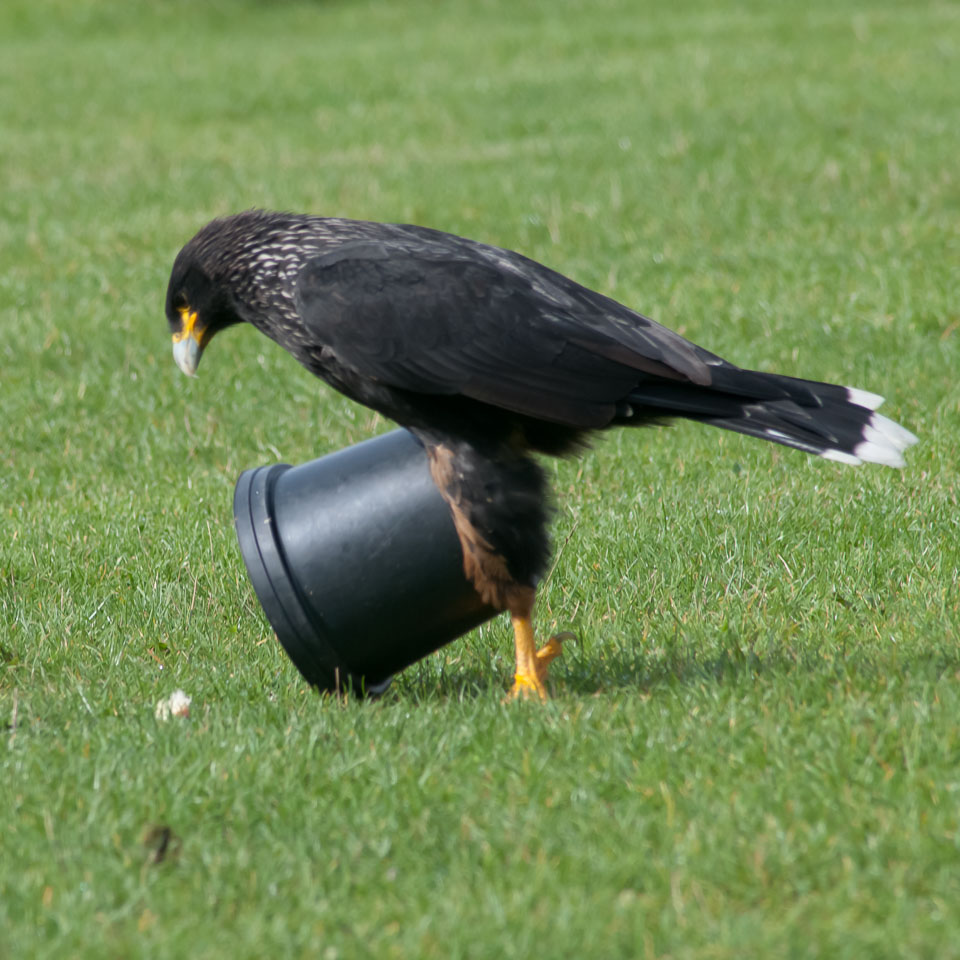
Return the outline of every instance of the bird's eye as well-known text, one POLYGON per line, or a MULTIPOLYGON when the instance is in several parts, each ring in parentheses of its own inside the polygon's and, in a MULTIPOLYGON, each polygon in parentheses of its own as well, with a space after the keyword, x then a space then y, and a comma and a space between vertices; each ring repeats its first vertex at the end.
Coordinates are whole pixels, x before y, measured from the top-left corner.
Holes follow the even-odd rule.
POLYGON ((182 313, 189 309, 189 302, 186 294, 181 290, 175 297, 173 303, 175 309, 180 313, 182 313))

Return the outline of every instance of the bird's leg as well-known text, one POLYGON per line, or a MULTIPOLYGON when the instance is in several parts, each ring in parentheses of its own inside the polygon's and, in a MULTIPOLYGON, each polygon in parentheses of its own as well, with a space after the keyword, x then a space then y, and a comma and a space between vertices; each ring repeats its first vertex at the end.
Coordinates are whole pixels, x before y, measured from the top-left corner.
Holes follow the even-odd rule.
POLYGON ((561 653, 561 642, 565 635, 551 637, 543 647, 537 650, 531 617, 527 615, 511 615, 514 632, 516 655, 515 683, 509 695, 510 700, 520 697, 536 696, 545 701, 549 697, 544 682, 546 677, 549 663, 561 653))
POLYGON ((477 448, 467 442, 416 430, 426 449, 431 476, 449 508, 462 549, 465 575, 485 603, 499 610, 510 611, 515 636, 516 658, 515 683, 508 698, 535 696, 547 700, 545 681, 548 664, 561 653, 561 641, 571 635, 554 636, 538 651, 531 621, 536 589, 549 555, 545 482, 541 468, 526 455, 521 431, 513 440, 494 447, 477 448))

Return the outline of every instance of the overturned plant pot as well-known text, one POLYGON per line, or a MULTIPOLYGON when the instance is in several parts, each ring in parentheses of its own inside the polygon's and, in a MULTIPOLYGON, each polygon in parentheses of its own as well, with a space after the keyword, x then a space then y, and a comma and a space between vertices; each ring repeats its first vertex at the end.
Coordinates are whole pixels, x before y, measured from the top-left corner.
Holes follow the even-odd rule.
POLYGON ((312 684, 329 691, 351 689, 357 693, 381 693, 397 672, 490 618, 497 612, 483 603, 464 575, 461 549, 450 512, 432 481, 423 447, 407 430, 398 430, 296 467, 281 463, 248 470, 239 477, 234 494, 234 518, 242 555, 256 594, 276 635, 301 674, 312 684))

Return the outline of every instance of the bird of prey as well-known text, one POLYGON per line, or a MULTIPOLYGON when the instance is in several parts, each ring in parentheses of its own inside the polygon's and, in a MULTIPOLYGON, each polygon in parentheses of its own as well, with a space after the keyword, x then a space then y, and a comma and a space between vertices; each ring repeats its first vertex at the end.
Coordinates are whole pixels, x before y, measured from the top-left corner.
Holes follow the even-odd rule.
POLYGON ((425 227, 250 210, 208 223, 177 254, 165 302, 176 364, 191 376, 213 334, 239 322, 251 323, 335 389, 408 428, 425 446, 432 478, 450 510, 462 548, 465 573, 485 602, 511 615, 516 647, 515 695, 546 696, 546 666, 561 650, 556 636, 537 649, 531 618, 536 588, 549 560, 548 499, 544 474, 532 454, 560 456, 578 451, 594 431, 687 418, 849 464, 872 462, 901 468, 903 451, 917 440, 908 430, 874 412, 883 398, 866 390, 741 369, 626 306, 517 253, 425 227))

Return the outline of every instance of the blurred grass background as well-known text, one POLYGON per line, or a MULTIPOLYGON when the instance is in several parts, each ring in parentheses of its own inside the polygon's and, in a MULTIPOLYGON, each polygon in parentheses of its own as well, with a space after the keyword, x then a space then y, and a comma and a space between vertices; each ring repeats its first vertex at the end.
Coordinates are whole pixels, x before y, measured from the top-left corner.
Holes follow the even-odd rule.
POLYGON ((960 956, 958 426, 960 206, 960 6, 953 3, 569 2, 154 2, 7 0, 0 11, 0 706, 3 859, 0 865, 0 956, 586 957, 960 956), (906 471, 852 470, 693 425, 609 435, 581 460, 553 465, 558 561, 538 605, 543 629, 574 629, 581 638, 553 668, 555 699, 546 706, 500 703, 513 664, 509 626, 497 620, 405 672, 380 703, 341 705, 316 698, 277 647, 245 576, 232 529, 231 490, 241 469, 277 460, 298 463, 390 427, 319 384, 251 329, 218 337, 194 382, 173 367, 162 306, 167 274, 176 251, 209 217, 256 206, 430 225, 519 250, 643 311, 741 365, 854 384, 888 396, 886 411, 921 436, 906 471), (195 698, 190 720, 158 725, 152 707, 178 686, 195 698), (150 844, 159 824, 176 834, 169 857, 154 865, 150 844))

